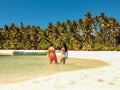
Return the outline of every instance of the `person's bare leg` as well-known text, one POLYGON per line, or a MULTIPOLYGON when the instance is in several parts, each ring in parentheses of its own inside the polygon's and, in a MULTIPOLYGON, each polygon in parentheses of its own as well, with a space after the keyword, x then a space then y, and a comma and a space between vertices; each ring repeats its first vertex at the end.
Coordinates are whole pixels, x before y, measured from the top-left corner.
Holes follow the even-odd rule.
POLYGON ((50 64, 52 64, 52 60, 50 60, 50 64))
POLYGON ((63 58, 61 58, 60 63, 60 65, 63 61, 63 58))
POLYGON ((63 64, 65 64, 65 59, 63 59, 63 64))
POLYGON ((58 64, 57 58, 55 61, 56 64, 58 64))

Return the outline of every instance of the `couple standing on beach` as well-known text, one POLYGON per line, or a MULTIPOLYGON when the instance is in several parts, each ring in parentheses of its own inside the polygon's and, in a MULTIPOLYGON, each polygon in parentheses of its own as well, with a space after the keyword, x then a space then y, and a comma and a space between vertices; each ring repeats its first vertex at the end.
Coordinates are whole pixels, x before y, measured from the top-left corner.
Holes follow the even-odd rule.
MULTIPOLYGON (((48 50, 48 55, 50 63, 51 65, 53 61, 57 64, 58 64, 57 58, 56 54, 55 49, 53 46, 53 43, 52 43, 48 50)), ((66 62, 66 58, 67 60, 68 54, 67 47, 65 43, 63 43, 63 46, 61 50, 62 54, 61 53, 61 58, 60 63, 61 63, 65 64, 66 62)))

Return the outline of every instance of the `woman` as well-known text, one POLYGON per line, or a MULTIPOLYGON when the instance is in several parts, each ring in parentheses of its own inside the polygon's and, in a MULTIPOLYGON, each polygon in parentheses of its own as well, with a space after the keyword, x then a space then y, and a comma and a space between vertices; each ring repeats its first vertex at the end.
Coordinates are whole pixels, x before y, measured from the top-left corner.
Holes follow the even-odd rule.
POLYGON ((61 50, 62 53, 60 63, 61 63, 65 64, 66 62, 67 57, 68 59, 68 52, 66 44, 64 42, 63 47, 61 50))

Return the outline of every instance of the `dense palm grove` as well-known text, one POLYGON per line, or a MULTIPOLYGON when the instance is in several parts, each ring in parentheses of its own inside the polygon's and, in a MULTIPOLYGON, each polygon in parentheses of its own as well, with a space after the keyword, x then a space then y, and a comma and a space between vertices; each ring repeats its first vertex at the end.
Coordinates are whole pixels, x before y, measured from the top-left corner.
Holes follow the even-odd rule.
POLYGON ((104 13, 101 13, 101 14, 97 16, 93 16, 90 12, 86 13, 84 18, 77 21, 74 21, 68 20, 65 22, 59 22, 59 21, 54 24, 51 21, 45 29, 43 29, 37 26, 29 26, 31 25, 24 26, 24 24, 22 22, 19 27, 17 26, 13 23, 9 26, 8 25, 4 25, 4 28, 0 28, 0 49, 14 49, 21 50, 19 49, 25 50, 23 49, 29 50, 33 50, 48 49, 48 46, 49 48, 51 42, 53 42, 56 49, 60 49, 62 47, 62 43, 64 43, 64 41, 67 45, 69 50, 120 50, 120 25, 118 21, 115 18, 106 16, 104 13))

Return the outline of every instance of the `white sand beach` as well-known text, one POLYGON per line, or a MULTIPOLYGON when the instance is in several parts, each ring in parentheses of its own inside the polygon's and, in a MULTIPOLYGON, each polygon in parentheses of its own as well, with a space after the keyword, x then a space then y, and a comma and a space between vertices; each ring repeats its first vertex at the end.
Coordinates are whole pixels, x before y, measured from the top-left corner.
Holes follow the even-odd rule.
POLYGON ((89 69, 75 71, 65 72, 55 74, 44 76, 37 78, 32 79, 30 80, 22 81, 14 83, 4 84, 0 84, 0 90, 90 90, 120 90, 120 52, 118 51, 69 51, 69 57, 79 58, 83 58, 96 59, 102 60, 109 63, 110 65, 101 68, 97 68, 89 69))

